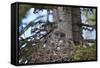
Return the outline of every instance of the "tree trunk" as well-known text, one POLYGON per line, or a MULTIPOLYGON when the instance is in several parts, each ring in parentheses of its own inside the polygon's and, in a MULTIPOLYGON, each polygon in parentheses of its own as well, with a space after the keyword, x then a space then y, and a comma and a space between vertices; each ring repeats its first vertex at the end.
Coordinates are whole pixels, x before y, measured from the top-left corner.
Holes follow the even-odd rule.
POLYGON ((52 55, 53 58, 51 59, 54 61, 60 60, 57 62, 61 61, 60 62, 64 60, 65 61, 70 61, 72 55, 74 51, 72 50, 74 50, 73 45, 70 40, 72 39, 72 21, 71 8, 69 7, 56 7, 58 8, 54 8, 53 11, 53 15, 54 19, 53 17, 55 24, 56 28, 54 29, 50 36, 47 40, 47 43, 46 44, 48 45, 48 49, 49 49, 51 53, 49 54, 52 55))
POLYGON ((72 27, 73 37, 73 41, 76 43, 80 43, 78 42, 82 41, 82 34, 81 36, 82 31, 82 27, 79 25, 77 24, 81 24, 81 17, 80 12, 80 8, 72 8, 72 22, 73 24, 72 25, 73 29, 72 27))

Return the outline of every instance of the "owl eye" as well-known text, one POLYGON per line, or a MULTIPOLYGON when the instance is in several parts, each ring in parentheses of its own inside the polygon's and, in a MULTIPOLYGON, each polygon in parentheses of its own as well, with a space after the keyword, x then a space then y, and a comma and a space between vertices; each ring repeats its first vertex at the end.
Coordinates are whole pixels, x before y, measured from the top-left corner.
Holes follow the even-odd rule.
POLYGON ((55 34, 56 36, 65 37, 65 33, 58 31, 56 31, 55 34))
POLYGON ((60 36, 61 37, 65 37, 65 33, 61 33, 60 36))
POLYGON ((57 31, 54 33, 57 37, 59 35, 59 31, 57 31))

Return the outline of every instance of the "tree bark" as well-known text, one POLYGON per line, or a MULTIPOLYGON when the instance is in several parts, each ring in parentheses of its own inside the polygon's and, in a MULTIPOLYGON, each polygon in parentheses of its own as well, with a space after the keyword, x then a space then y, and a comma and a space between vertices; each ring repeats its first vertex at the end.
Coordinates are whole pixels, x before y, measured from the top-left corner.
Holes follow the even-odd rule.
POLYGON ((73 41, 76 43, 80 43, 78 42, 82 41, 82 34, 81 36, 82 31, 82 27, 79 25, 77 24, 81 24, 81 17, 80 12, 80 8, 72 8, 72 24, 73 22, 72 27, 73 37, 73 41))

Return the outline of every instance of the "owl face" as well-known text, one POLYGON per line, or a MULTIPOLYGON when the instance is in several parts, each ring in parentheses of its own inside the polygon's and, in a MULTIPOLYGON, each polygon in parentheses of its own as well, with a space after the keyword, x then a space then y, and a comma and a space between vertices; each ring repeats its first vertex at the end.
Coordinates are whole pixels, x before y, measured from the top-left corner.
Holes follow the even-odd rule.
POLYGON ((55 38, 59 40, 65 37, 67 35, 63 32, 59 31, 55 31, 54 34, 55 38))

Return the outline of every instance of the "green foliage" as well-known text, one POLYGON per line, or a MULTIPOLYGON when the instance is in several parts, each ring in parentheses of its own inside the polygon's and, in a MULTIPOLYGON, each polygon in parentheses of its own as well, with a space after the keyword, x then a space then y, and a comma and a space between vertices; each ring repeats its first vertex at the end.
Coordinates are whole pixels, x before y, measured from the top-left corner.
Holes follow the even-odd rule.
POLYGON ((82 46, 78 47, 76 47, 76 50, 73 56, 73 61, 77 61, 80 60, 78 61, 83 60, 96 60, 96 45, 95 44, 91 45, 93 46, 87 47, 86 48, 82 46))
POLYGON ((93 14, 92 14, 88 16, 88 20, 89 24, 94 25, 95 25, 96 21, 96 11, 97 10, 93 9, 93 14))
POLYGON ((39 51, 40 47, 40 45, 38 45, 32 46, 31 44, 27 44, 27 46, 21 49, 19 55, 20 53, 19 58, 20 59, 22 59, 21 63, 25 63, 26 59, 28 61, 32 58, 32 54, 35 53, 37 53, 39 51))
POLYGON ((89 25, 95 25, 96 21, 96 9, 92 8, 83 8, 83 12, 82 10, 84 16, 88 19, 85 21, 87 21, 89 25), (91 11, 90 12, 90 10, 91 10, 91 11))

